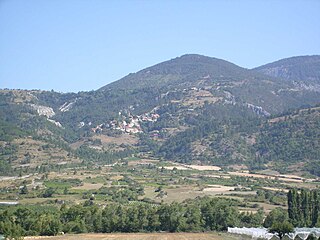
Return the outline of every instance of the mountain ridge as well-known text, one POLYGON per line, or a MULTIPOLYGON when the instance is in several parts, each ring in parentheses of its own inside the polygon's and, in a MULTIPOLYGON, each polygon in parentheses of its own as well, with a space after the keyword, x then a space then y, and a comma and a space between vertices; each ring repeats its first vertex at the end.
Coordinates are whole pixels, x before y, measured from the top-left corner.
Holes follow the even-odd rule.
MULTIPOLYGON (((12 132, 1 129, 6 147, 10 143, 17 145, 27 140, 12 141, 12 139, 24 139, 30 135, 36 141, 46 142, 53 148, 58 145, 67 152, 61 159, 76 159, 80 156, 86 159, 107 159, 111 161, 134 153, 189 163, 197 161, 220 165, 239 163, 246 164, 253 168, 262 168, 269 163, 269 155, 274 156, 276 151, 285 151, 286 149, 275 150, 276 146, 271 144, 275 128, 266 127, 264 122, 291 109, 308 108, 320 103, 320 94, 315 87, 315 83, 309 83, 307 78, 302 84, 290 78, 283 79, 276 76, 269 76, 256 69, 246 69, 224 60, 195 54, 188 54, 155 65, 124 77, 95 91, 64 94, 48 91, 0 90, 0 121, 11 128, 12 132), (255 134, 262 135, 260 131, 263 124, 266 138, 256 138, 255 134), (10 122, 16 124, 17 130, 11 127, 10 122), (259 146, 251 144, 259 139, 259 146), (264 152, 266 146, 272 148, 264 152)), ((307 151, 312 144, 308 144, 299 158, 316 163, 315 151, 307 151)), ((279 154, 281 162, 294 155, 294 150, 291 155, 279 154)), ((317 117, 305 118, 313 123, 307 125, 316 128, 314 121, 317 117)), ((301 66, 308 66, 308 62, 303 62, 300 57, 301 66)), ((310 131, 305 131, 300 136, 304 137, 310 131)), ((285 143, 295 140, 284 138, 285 143)), ((289 124, 300 126, 296 121, 289 124)), ((280 125, 276 127, 285 130, 284 126, 280 125)), ((5 158, 6 163, 11 158, 5 158)), ((311 62, 312 69, 315 62, 311 62)))
MULTIPOLYGON (((166 75, 170 75, 172 81, 187 80, 205 77, 209 76, 214 78, 227 77, 235 77, 236 74, 242 76, 245 74, 251 75, 250 70, 241 67, 235 64, 225 60, 217 58, 196 54, 187 54, 162 62, 146 68, 135 73, 131 73, 128 75, 118 80, 100 88, 99 90, 104 90, 110 88, 119 87, 123 89, 129 89, 127 88, 135 89, 134 81, 140 78, 151 78, 151 80, 153 76, 166 75), (123 86, 121 86, 121 82, 124 82, 123 86), (190 72, 194 72, 191 75, 190 72), (220 76, 222 75, 228 75, 226 76, 220 76), (196 69, 198 71, 193 71, 196 69)), ((153 84, 158 85, 157 81, 165 81, 165 83, 172 84, 166 80, 168 79, 154 77, 156 81, 152 81, 148 84, 153 84)))
POLYGON ((307 83, 320 84, 320 55, 306 55, 304 56, 296 56, 283 59, 260 66, 253 69, 254 70, 259 71, 265 74, 275 77, 287 79, 295 81, 301 81, 307 83))

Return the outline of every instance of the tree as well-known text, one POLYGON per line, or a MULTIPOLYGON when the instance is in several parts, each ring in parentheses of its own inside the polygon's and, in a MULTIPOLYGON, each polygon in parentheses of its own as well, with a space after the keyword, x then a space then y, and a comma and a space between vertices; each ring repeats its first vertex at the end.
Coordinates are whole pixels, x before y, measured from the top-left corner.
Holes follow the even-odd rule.
POLYGON ((26 185, 24 185, 20 190, 20 194, 28 194, 28 189, 26 185))
POLYGON ((52 197, 53 193, 54 195, 55 190, 51 187, 50 187, 46 189, 43 194, 43 197, 46 198, 52 197))
POLYGON ((36 224, 36 228, 37 228, 40 235, 53 236, 58 234, 61 230, 61 223, 58 216, 55 216, 51 214, 44 214, 40 216, 39 216, 36 224))
POLYGON ((203 222, 200 209, 195 205, 188 205, 185 212, 184 216, 186 219, 187 229, 190 231, 200 231, 203 226, 203 222))
POLYGON ((310 227, 314 227, 318 225, 319 217, 320 202, 319 201, 319 190, 314 190, 310 191, 302 189, 300 195, 296 189, 291 189, 288 194, 288 211, 290 222, 295 226, 303 227, 301 226, 310 227))
POLYGON ((82 220, 78 218, 74 221, 71 221, 66 224, 63 229, 64 229, 65 232, 70 232, 79 234, 80 233, 86 233, 87 231, 87 230, 84 220, 82 220))
POLYGON ((233 207, 229 201, 222 199, 211 199, 206 202, 205 201, 201 207, 201 210, 202 214, 205 224, 206 229, 222 231, 227 230, 228 227, 237 226, 239 223, 239 211, 234 207, 233 207))
POLYGON ((2 231, 5 238, 5 239, 12 240, 22 240, 23 238, 23 231, 22 227, 18 224, 16 224, 10 221, 7 221, 0 223, 1 227, 0 225, 1 232, 2 231))
POLYGON ((283 221, 285 222, 277 222, 273 223, 271 227, 269 228, 269 232, 274 233, 276 233, 279 237, 281 240, 285 235, 286 234, 290 233, 294 231, 294 228, 292 224, 287 221, 283 221))
POLYGON ((177 232, 185 230, 186 225, 184 216, 183 215, 183 210, 181 205, 175 202, 174 202, 169 205, 164 205, 159 208, 159 219, 161 224, 160 228, 164 231, 177 232))
POLYGON ((265 219, 264 223, 264 227, 269 228, 275 223, 278 222, 284 222, 289 220, 288 218, 288 214, 286 210, 282 208, 276 208, 272 210, 265 219))
POLYGON ((250 227, 258 227, 262 225, 264 217, 264 213, 262 209, 260 209, 256 212, 258 213, 241 213, 240 216, 241 223, 245 226, 250 227))
POLYGON ((21 208, 23 207, 19 208, 14 212, 15 218, 16 216, 15 223, 19 225, 23 228, 23 229, 27 231, 27 235, 28 234, 29 234, 28 232, 33 230, 34 230, 33 227, 34 223, 38 220, 34 218, 34 212, 31 210, 27 208, 21 208))

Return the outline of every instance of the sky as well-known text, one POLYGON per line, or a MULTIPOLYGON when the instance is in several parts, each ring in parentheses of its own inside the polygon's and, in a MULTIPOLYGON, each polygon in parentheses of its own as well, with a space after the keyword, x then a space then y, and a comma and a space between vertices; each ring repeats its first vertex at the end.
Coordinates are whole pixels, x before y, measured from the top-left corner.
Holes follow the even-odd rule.
POLYGON ((0 88, 55 90, 61 92, 74 92, 95 90, 128 74, 167 60, 189 53, 201 54, 226 60, 246 68, 253 68, 273 61, 292 56, 320 54, 320 0, 156 0, 11 0, 0 0, 0 88))

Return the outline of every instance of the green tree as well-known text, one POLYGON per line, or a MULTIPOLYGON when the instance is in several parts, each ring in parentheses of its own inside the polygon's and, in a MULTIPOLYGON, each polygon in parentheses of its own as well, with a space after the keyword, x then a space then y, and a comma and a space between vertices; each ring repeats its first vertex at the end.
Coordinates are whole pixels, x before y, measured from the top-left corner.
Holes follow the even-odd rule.
POLYGON ((46 189, 45 190, 43 194, 43 197, 46 198, 52 197, 52 196, 55 192, 55 190, 51 187, 50 187, 46 189))
POLYGON ((283 222, 274 222, 270 228, 269 227, 269 232, 274 233, 276 233, 279 237, 281 240, 285 235, 286 234, 290 233, 294 231, 294 228, 292 224, 287 221, 283 222))
POLYGON ((237 226, 239 223, 239 212, 236 208, 232 206, 230 202, 224 199, 211 199, 206 201, 205 201, 201 207, 201 210, 203 218, 205 222, 205 226, 207 229, 214 230, 222 231, 227 230, 228 227, 237 226))
POLYGON ((284 222, 289 220, 287 211, 285 209, 281 208, 275 208, 269 213, 265 219, 264 223, 264 227, 269 228, 275 223, 278 222, 284 222))
POLYGON ((70 221, 65 224, 63 228, 63 229, 65 232, 74 233, 78 233, 76 234, 82 233, 86 233, 87 231, 87 229, 84 220, 79 218, 77 218, 73 221, 70 221))
POLYGON ((29 192, 27 187, 25 184, 20 190, 20 194, 29 194, 27 193, 29 192))
POLYGON ((299 226, 312 227, 316 226, 319 220, 320 201, 319 200, 319 190, 314 190, 310 191, 308 190, 302 189, 300 195, 296 189, 293 189, 288 192, 288 211, 290 222, 295 226, 299 226))
POLYGON ((8 220, 1 223, 0 222, 0 227, 3 234, 5 238, 5 239, 12 240, 22 240, 23 238, 23 231, 22 227, 18 224, 15 224, 15 223, 8 220))
POLYGON ((260 209, 256 212, 258 213, 241 213, 240 215, 241 225, 243 225, 247 227, 258 227, 262 225, 263 224, 264 214, 263 210, 261 209, 260 209))
POLYGON ((201 230, 203 226, 203 221, 201 213, 199 206, 192 205, 188 205, 186 208, 186 210, 184 216, 186 218, 186 222, 188 231, 201 231, 201 230))
POLYGON ((61 230, 61 223, 59 219, 59 216, 57 216, 50 214, 43 214, 38 217, 38 220, 35 227, 39 233, 40 235, 51 236, 57 235, 61 230))
POLYGON ((161 230, 165 231, 176 232, 182 231, 186 228, 185 219, 183 215, 183 210, 181 205, 175 202, 169 205, 162 205, 158 212, 161 225, 161 230))

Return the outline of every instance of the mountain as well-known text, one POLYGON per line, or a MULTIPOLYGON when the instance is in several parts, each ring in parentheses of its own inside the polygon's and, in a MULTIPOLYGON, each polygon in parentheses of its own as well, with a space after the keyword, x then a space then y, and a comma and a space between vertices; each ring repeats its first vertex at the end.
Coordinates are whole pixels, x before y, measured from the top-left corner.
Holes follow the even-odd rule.
POLYGON ((309 171, 314 174, 320 176, 320 166, 319 162, 320 150, 320 107, 318 106, 306 109, 301 109, 293 111, 277 117, 268 119, 268 121, 262 125, 256 135, 256 140, 254 146, 256 153, 258 162, 263 161, 264 163, 271 162, 274 164, 283 164, 282 169, 290 169, 293 171, 297 171, 297 169, 301 168, 301 164, 309 171))
POLYGON ((71 128, 64 126, 59 122, 53 119, 58 111, 62 112, 67 110, 70 104, 63 104, 63 101, 74 97, 75 94, 63 94, 59 93, 35 90, 0 90, 0 175, 15 175, 23 173, 26 174, 37 172, 43 172, 49 169, 55 171, 64 168, 79 167, 90 162, 91 165, 98 162, 106 164, 110 163, 115 159, 123 158, 131 154, 130 150, 113 152, 105 151, 95 151, 95 142, 93 138, 86 138, 82 131, 75 131, 71 128), (78 141, 82 143, 75 146, 71 143, 78 143, 78 141), (52 103, 49 106, 48 102, 52 103), (59 104, 62 104, 59 108, 59 104))
POLYGON ((300 133, 294 137, 304 139, 310 137, 310 130, 317 134, 317 115, 308 119, 304 118, 299 122, 310 121, 309 128, 298 132, 298 127, 304 129, 302 125, 287 119, 284 125, 288 124, 294 128, 286 128, 281 125, 267 123, 276 116, 293 114, 291 109, 308 109, 320 103, 320 91, 317 91, 316 56, 287 59, 249 70, 220 59, 193 54, 188 54, 150 67, 122 78, 95 91, 63 94, 52 91, 0 90, 0 142, 5 150, 0 155, 0 169, 7 169, 10 164, 16 169, 22 168, 26 171, 34 171, 40 163, 46 165, 52 163, 62 167, 79 166, 83 164, 108 164, 133 154, 145 156, 149 156, 188 163, 197 162, 214 164, 225 166, 232 164, 244 164, 253 169, 278 166, 273 161, 280 163, 306 161, 305 170, 308 165, 318 161, 317 152, 312 150, 312 146, 317 146, 317 135, 313 135, 309 143, 296 141, 290 139, 284 140, 276 134, 278 129, 283 137, 287 131, 300 133), (269 74, 275 66, 285 66, 290 77, 269 74), (279 148, 281 144, 293 146, 305 144, 299 156, 287 150, 292 148, 279 148), (299 81, 295 78, 293 73, 301 73, 299 81), (47 146, 44 152, 41 146, 47 146))
POLYGON ((206 81, 217 82, 222 82, 230 80, 240 80, 244 78, 253 77, 254 75, 249 71, 234 64, 221 59, 213 58, 195 54, 188 54, 161 63, 147 68, 136 73, 132 73, 117 81, 102 87, 101 90, 114 89, 122 89, 131 90, 139 88, 151 87, 158 88, 164 87, 168 88, 186 85, 187 86, 198 80, 205 79, 206 81))
POLYGON ((287 58, 258 67, 253 70, 255 70, 270 76, 289 80, 294 81, 305 84, 306 86, 313 85, 319 87, 314 90, 320 91, 319 85, 320 83, 320 55, 314 55, 312 56, 302 56, 287 58))
MULTIPOLYGON (((193 105, 199 104, 200 108, 205 101, 220 103, 225 102, 232 104, 245 105, 253 110, 266 115, 280 113, 291 108, 296 108, 315 104, 319 102, 319 94, 308 89, 298 87, 294 82, 280 79, 262 74, 258 71, 245 69, 224 60, 193 54, 188 54, 147 68, 136 73, 131 74, 119 80, 105 86, 96 91, 83 92, 67 100, 64 104, 70 104, 72 111, 57 112, 55 118, 66 125, 77 122, 73 127, 82 122, 97 125, 107 120, 111 120, 117 117, 120 110, 130 110, 132 114, 140 115, 162 106, 182 104, 193 109, 194 107, 188 99, 198 99, 193 105), (196 94, 192 89, 198 89, 196 94)), ((58 102, 53 99, 41 97, 44 105, 58 102)))
MULTIPOLYGON (((188 163, 194 161, 222 166, 246 164, 250 169, 259 170, 269 168, 282 172, 289 172, 296 173, 299 171, 308 171, 316 175, 320 176, 319 160, 320 152, 320 105, 306 109, 297 109, 275 117, 270 117, 266 119, 258 119, 253 116, 248 115, 244 115, 245 110, 233 109, 235 116, 230 116, 213 119, 200 123, 196 126, 174 136, 162 145, 159 152, 163 157, 177 160, 188 163)), ((218 112, 223 113, 220 109, 218 112)))

